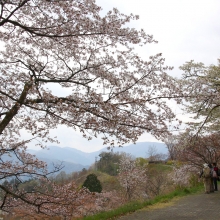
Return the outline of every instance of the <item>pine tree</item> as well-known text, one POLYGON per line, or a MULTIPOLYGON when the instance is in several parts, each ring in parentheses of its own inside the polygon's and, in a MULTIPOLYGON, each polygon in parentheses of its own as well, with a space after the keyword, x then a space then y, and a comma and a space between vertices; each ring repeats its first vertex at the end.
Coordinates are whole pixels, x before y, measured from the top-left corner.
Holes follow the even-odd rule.
POLYGON ((84 187, 88 188, 90 192, 99 192, 99 194, 102 190, 102 187, 101 182, 100 182, 95 174, 89 174, 83 184, 83 188, 84 187))

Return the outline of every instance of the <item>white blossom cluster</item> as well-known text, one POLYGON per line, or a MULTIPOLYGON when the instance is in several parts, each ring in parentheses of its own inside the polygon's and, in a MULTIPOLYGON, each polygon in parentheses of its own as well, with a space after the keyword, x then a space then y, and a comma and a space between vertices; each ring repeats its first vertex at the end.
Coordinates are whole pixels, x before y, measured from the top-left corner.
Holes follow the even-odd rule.
POLYGON ((126 156, 123 156, 120 162, 119 167, 119 173, 118 178, 121 185, 124 188, 127 199, 131 199, 134 194, 135 194, 137 189, 139 189, 146 181, 147 183, 146 167, 144 167, 138 166, 136 161, 126 156))
POLYGON ((194 166, 185 164, 186 165, 176 166, 174 167, 172 172, 169 175, 170 178, 176 186, 181 187, 189 186, 190 182, 190 178, 194 175, 198 176, 198 168, 194 166))

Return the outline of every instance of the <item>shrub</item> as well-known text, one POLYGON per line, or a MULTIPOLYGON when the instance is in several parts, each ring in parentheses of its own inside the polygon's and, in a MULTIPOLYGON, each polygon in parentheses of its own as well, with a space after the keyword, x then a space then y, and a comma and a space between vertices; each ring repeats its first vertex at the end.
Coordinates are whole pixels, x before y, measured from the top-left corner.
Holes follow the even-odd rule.
POLYGON ((100 182, 95 174, 89 174, 86 178, 86 179, 83 184, 82 186, 87 188, 87 190, 88 188, 90 192, 99 192, 99 194, 102 190, 102 187, 101 182, 100 182))

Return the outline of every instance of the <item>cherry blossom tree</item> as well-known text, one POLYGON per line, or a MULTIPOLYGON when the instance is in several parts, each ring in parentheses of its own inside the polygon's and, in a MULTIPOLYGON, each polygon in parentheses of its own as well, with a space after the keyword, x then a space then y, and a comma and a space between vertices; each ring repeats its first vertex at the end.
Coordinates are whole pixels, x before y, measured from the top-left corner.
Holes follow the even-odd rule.
MULTIPOLYGON (((149 132, 158 139, 168 132, 167 125, 176 117, 164 99, 177 98, 177 89, 175 81, 165 72, 171 68, 166 66, 161 54, 152 55, 148 60, 142 60, 135 52, 134 47, 156 42, 151 35, 147 35, 144 31, 127 27, 130 21, 138 19, 134 14, 124 15, 115 8, 104 16, 100 16, 101 8, 92 0, 1 0, 0 5, 0 110, 0 177, 1 181, 12 178, 22 182, 25 176, 31 178, 46 177, 48 173, 45 164, 26 152, 28 144, 36 140, 40 147, 46 147, 47 142, 59 141, 49 135, 50 129, 55 129, 59 125, 65 125, 81 132, 83 137, 90 139, 99 135, 103 138, 103 143, 109 146, 122 145, 131 141, 135 142, 142 133, 149 132), (26 139, 23 132, 29 133, 33 138, 26 139), (54 88, 59 88, 58 95, 54 88)), ((12 198, 16 198, 17 204, 24 203, 40 207, 37 203, 39 194, 28 195, 15 191, 0 184, 3 195, 0 206, 4 210, 11 211, 5 207, 12 198)), ((53 205, 46 209, 36 210, 40 212, 45 211, 47 215, 52 215, 53 205)), ((50 205, 54 200, 58 204, 55 198, 50 196, 50 205)), ((56 167, 55 171, 60 169, 62 167, 56 167)), ((53 190, 59 190, 55 186, 53 190)))
MULTIPOLYGON (((120 161, 119 167, 119 171, 118 178, 121 185, 125 190, 125 195, 128 200, 130 200, 134 197, 136 193, 140 194, 140 191, 137 190, 140 190, 142 188, 144 188, 144 183, 147 182, 147 174, 146 176, 147 167, 138 165, 138 161, 137 161, 133 158, 130 156, 125 154, 120 161)), ((145 191, 143 190, 142 190, 143 192, 145 191)))
POLYGON ((190 165, 191 164, 185 164, 181 166, 175 166, 173 170, 169 175, 170 180, 172 181, 176 188, 177 187, 185 187, 190 186, 190 178, 191 180, 192 176, 196 176, 198 180, 200 169, 199 171, 198 167, 190 165))
POLYGON ((196 167, 202 167, 204 163, 212 164, 214 162, 218 163, 220 160, 220 148, 219 133, 214 133, 210 135, 202 136, 203 135, 198 136, 194 136, 193 134, 188 133, 184 133, 182 134, 181 134, 178 140, 179 140, 177 145, 179 145, 178 156, 179 160, 187 162, 187 163, 196 167))
POLYGON ((218 64, 216 65, 205 66, 203 63, 197 63, 193 61, 187 62, 179 68, 184 72, 181 82, 182 88, 184 92, 184 96, 186 109, 185 110, 190 113, 193 114, 194 122, 189 123, 192 130, 196 131, 196 133, 203 132, 201 131, 208 132, 206 131, 212 132, 219 131, 219 121, 220 115, 219 111, 220 101, 220 95, 219 91, 220 81, 220 61, 218 58, 218 64))
POLYGON ((51 219, 51 217, 60 217, 69 220, 73 217, 81 217, 86 211, 86 206, 90 203, 95 203, 96 197, 92 194, 85 188, 80 189, 73 183, 62 185, 62 186, 52 183, 43 177, 35 188, 33 192, 27 192, 22 190, 16 191, 14 195, 11 191, 9 194, 13 196, 5 196, 3 201, 4 203, 4 211, 7 212, 12 213, 25 219, 51 219))

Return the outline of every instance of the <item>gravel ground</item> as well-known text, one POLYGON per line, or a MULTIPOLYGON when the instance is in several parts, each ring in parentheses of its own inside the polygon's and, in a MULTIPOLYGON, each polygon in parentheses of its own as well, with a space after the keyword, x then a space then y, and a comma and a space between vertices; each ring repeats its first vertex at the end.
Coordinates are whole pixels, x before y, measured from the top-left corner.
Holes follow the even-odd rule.
POLYGON ((158 204, 154 206, 137 211, 129 215, 123 216, 117 219, 122 220, 220 220, 220 191, 216 191, 216 192, 208 194, 203 193, 199 194, 186 196, 178 199, 175 199, 168 203, 158 204))

